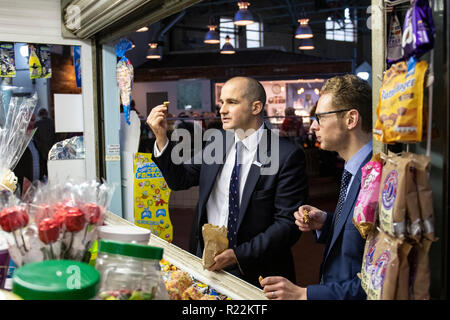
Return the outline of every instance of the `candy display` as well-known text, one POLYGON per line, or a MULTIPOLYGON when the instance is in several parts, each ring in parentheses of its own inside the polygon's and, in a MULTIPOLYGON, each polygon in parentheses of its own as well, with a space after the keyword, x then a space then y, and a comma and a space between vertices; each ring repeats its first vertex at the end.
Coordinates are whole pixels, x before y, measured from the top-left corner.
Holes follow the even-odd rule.
POLYGON ((132 48, 132 43, 126 39, 122 39, 115 47, 116 54, 120 59, 117 64, 116 71, 117 84, 120 90, 120 97, 123 108, 125 119, 128 125, 130 124, 130 115, 131 93, 132 86, 133 84, 134 70, 130 60, 125 57, 125 53, 132 48))
POLYGON ((361 187, 355 207, 353 215, 353 222, 363 238, 365 239, 375 223, 375 213, 378 200, 381 179, 382 165, 380 154, 378 154, 373 156, 371 160, 362 168, 361 187))
POLYGON ((407 11, 404 23, 404 30, 402 38, 402 45, 405 59, 412 57, 418 58, 434 47, 434 41, 435 29, 432 12, 428 0, 412 0, 412 7, 407 11))
POLYGON ((167 291, 171 300, 230 300, 230 298, 217 292, 216 290, 196 279, 188 273, 179 269, 175 266, 163 258, 160 262, 162 272, 167 291))
POLYGON ((427 69, 428 65, 426 61, 417 61, 413 58, 407 63, 403 61, 393 65, 386 72, 384 76, 382 87, 379 94, 379 100, 377 108, 377 120, 373 132, 374 138, 379 141, 386 143, 401 142, 419 142, 422 140, 423 128, 423 106, 424 84, 425 73, 427 69))
MULTIPOLYGON (((13 171, 20 159, 35 131, 29 132, 27 129, 31 118, 38 100, 36 93, 30 98, 26 98, 12 97, 4 119, 4 123, 1 123, 0 134, 0 190, 7 190, 14 192, 17 186, 17 179, 12 171, 13 171)), ((3 100, 0 94, 0 110, 5 110, 3 107, 3 100)))

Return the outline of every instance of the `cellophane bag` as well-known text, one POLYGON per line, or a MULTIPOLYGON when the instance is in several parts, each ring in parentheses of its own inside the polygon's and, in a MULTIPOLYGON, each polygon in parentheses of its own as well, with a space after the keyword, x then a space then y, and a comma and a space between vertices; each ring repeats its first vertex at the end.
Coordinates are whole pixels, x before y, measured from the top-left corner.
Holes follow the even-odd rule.
POLYGON ((368 234, 374 226, 375 222, 375 213, 379 195, 382 170, 382 162, 380 154, 375 154, 367 164, 362 167, 361 187, 355 207, 352 221, 364 239, 366 239, 368 234))

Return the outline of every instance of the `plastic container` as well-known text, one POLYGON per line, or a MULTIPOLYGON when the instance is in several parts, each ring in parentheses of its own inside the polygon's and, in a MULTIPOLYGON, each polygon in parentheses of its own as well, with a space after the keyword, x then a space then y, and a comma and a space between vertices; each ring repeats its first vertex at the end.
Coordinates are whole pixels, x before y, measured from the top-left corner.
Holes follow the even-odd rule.
POLYGON ((161 275, 161 271, 159 262, 163 256, 163 249, 161 248, 144 245, 134 244, 109 240, 100 240, 99 245, 96 266, 101 275, 101 283, 98 298, 106 300, 168 300, 169 298, 161 275))
POLYGON ((98 292, 98 288, 100 281, 100 274, 95 268, 84 263, 70 260, 50 260, 40 262, 27 264, 17 269, 14 274, 13 281, 13 293, 26 300, 87 300, 95 298, 98 292))
POLYGON ((98 235, 99 239, 103 239, 116 241, 123 242, 134 243, 146 245, 149 243, 150 237, 150 230, 135 226, 111 225, 106 226, 102 226, 98 228, 98 235))

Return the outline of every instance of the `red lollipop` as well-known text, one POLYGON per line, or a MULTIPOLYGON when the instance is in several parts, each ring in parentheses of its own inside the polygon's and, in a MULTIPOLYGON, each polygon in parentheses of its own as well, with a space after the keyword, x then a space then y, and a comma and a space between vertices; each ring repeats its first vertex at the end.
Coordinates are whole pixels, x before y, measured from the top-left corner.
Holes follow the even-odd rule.
POLYGON ((65 220, 65 224, 67 229, 71 232, 76 232, 80 231, 84 228, 86 221, 85 217, 83 213, 80 209, 76 208, 69 208, 71 209, 67 210, 67 214, 65 220))
POLYGON ((101 213, 101 208, 97 205, 94 203, 87 203, 83 205, 83 211, 89 224, 95 224, 99 221, 101 213))
POLYGON ((59 227, 58 223, 55 219, 49 218, 47 218, 42 220, 39 224, 38 229, 39 233, 39 237, 42 242, 46 244, 49 244, 54 242, 58 240, 59 234, 59 227))
POLYGON ((28 224, 29 218, 28 214, 24 208, 18 206, 14 206, 16 207, 6 208, 0 212, 0 225, 4 231, 9 232, 14 232, 20 228, 24 227, 28 224))

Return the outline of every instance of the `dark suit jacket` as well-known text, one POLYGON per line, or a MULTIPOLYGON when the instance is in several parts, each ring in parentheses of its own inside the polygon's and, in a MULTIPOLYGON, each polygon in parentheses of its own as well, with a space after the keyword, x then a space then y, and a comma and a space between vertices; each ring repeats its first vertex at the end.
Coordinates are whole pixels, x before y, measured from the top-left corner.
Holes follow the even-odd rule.
MULTIPOLYGON (((243 192, 237 229, 237 245, 235 252, 241 268, 244 274, 240 272, 236 265, 225 270, 253 284, 258 285, 258 277, 279 275, 287 278, 295 283, 295 270, 290 247, 299 239, 301 233, 295 224, 293 214, 299 206, 305 203, 307 196, 307 181, 304 152, 288 140, 283 138, 279 139, 279 151, 272 147, 270 137, 276 137, 270 130, 266 130, 267 134, 263 136, 257 150, 264 149, 263 141, 269 141, 266 148, 269 152, 261 154, 271 155, 270 151, 279 152, 279 164, 274 175, 261 175, 261 169, 271 164, 259 158, 254 159, 264 164, 260 168, 254 161, 250 169, 243 192)), ((171 160, 171 151, 174 145, 171 141, 168 147, 159 158, 152 158, 162 172, 171 190, 182 190, 199 185, 199 199, 191 231, 190 252, 201 257, 205 243, 202 238, 202 227, 207 221, 206 204, 219 172, 224 164, 206 164, 203 159, 201 164, 189 164, 175 165, 171 160)), ((232 146, 234 134, 226 132, 228 145, 224 145, 226 151, 232 146)), ((224 151, 223 163, 227 157, 224 151)))
POLYGON ((317 242, 326 244, 320 272, 321 280, 321 284, 317 285, 312 285, 307 287, 307 298, 312 300, 317 299, 333 300, 338 299, 365 299, 366 295, 361 286, 357 273, 361 272, 361 268, 365 243, 359 232, 354 225, 352 221, 354 209, 359 192, 361 183, 361 168, 371 159, 372 155, 371 153, 363 162, 354 178, 342 208, 341 216, 337 223, 335 232, 333 232, 333 214, 328 212, 326 221, 319 238, 318 237, 317 242))
MULTIPOLYGON (((18 184, 23 188, 23 180, 25 176, 30 182, 33 182, 33 157, 31 152, 29 148, 27 147, 24 152, 21 158, 13 171, 18 179, 18 184)), ((47 173, 47 164, 44 160, 42 154, 38 148, 35 144, 37 150, 39 154, 39 162, 40 170, 39 179, 41 180, 47 173)))

